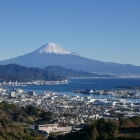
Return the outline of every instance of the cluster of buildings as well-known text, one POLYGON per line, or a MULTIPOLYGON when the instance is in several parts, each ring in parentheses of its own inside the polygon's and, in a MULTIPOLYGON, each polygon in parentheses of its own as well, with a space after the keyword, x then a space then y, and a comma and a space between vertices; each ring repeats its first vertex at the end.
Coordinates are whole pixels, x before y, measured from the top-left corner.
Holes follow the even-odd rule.
POLYGON ((37 85, 51 85, 64 84, 68 84, 68 80, 66 79, 59 81, 42 81, 42 80, 27 82, 21 82, 15 81, 15 82, 10 80, 9 82, 3 81, 5 82, 0 83, 0 86, 22 86, 37 85))
POLYGON ((82 90, 75 90, 72 92, 76 93, 91 94, 105 95, 109 95, 116 96, 122 98, 140 98, 140 90, 136 89, 132 90, 98 90, 88 89, 84 89, 82 90))
POLYGON ((54 115, 53 119, 51 124, 46 124, 39 126, 34 125, 34 129, 36 129, 48 132, 68 132, 72 130, 71 126, 75 126, 81 124, 87 123, 88 121, 97 119, 103 117, 108 118, 117 119, 120 117, 125 117, 140 116, 140 102, 138 101, 132 102, 134 101, 128 101, 125 99, 112 97, 107 99, 97 99, 93 98, 90 96, 83 97, 79 96, 74 96, 62 95, 46 91, 42 94, 37 94, 33 91, 29 91, 28 93, 23 93, 25 92, 21 89, 17 89, 8 91, 4 89, 0 89, 0 101, 6 101, 11 104, 15 104, 20 107, 23 106, 25 107, 29 105, 32 105, 38 108, 41 108, 47 112, 49 111, 53 113, 54 115), (61 124, 65 124, 67 126, 63 127, 62 128, 61 124))

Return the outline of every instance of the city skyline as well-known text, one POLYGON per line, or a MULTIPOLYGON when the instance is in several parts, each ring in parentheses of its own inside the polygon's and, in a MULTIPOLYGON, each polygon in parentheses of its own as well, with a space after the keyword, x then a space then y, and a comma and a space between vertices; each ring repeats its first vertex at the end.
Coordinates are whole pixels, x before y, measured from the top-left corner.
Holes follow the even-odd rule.
POLYGON ((0 60, 8 59, 23 55, 33 51, 37 49, 46 43, 51 42, 57 44, 64 49, 78 54, 85 57, 106 62, 112 62, 124 64, 131 64, 140 66, 139 58, 140 59, 139 53, 140 51, 140 27, 139 29, 140 21, 139 16, 140 10, 139 8, 140 4, 139 0, 131 1, 133 0, 119 0, 115 1, 105 0, 107 1, 77 0, 78 1, 70 0, 67 1, 63 0, 59 1, 55 0, 51 1, 47 0, 38 1, 38 0, 23 1, 15 0, 12 1, 9 0, 5 1, 0 1, 0 16, 1 20, 0 25, 0 39, 1 37, 0 46, 1 49, 0 54, 0 60))

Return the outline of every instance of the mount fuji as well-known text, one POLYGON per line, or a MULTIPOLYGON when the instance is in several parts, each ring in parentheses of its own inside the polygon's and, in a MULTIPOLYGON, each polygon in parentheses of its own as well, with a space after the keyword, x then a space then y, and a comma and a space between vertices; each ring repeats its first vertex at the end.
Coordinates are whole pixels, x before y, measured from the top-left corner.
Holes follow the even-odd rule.
POLYGON ((78 54, 71 52, 67 51, 64 49, 53 43, 48 43, 44 45, 35 51, 36 52, 40 53, 41 54, 57 54, 70 55, 78 55, 78 54))
POLYGON ((105 74, 105 73, 119 75, 140 75, 140 66, 136 66, 128 64, 121 64, 109 62, 104 62, 96 60, 86 58, 79 55, 73 52, 68 51, 53 43, 47 43, 38 49, 30 53, 20 56, 14 58, 1 61, 0 62, 1 65, 14 64, 16 64, 28 67, 32 67, 45 68, 45 67, 55 65, 63 67, 70 69, 74 69, 74 70, 90 72, 94 73, 105 74))

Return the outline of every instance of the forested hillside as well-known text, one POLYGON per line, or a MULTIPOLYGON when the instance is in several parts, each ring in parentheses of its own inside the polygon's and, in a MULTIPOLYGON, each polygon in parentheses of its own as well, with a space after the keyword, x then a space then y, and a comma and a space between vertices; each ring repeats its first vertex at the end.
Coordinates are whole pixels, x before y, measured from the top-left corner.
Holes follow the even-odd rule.
POLYGON ((26 67, 15 64, 10 64, 8 65, 0 65, 0 75, 1 79, 0 81, 3 82, 5 80, 9 80, 9 79, 13 81, 19 80, 17 81, 24 81, 39 80, 43 80, 50 81, 61 80, 65 78, 61 76, 56 76, 52 74, 46 70, 38 69, 39 68, 34 68, 26 67))

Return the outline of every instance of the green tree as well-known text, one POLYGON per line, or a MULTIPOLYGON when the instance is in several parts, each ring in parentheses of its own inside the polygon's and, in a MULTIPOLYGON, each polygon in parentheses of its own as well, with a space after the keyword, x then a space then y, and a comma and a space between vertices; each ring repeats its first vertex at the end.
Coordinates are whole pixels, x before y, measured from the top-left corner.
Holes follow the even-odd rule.
POLYGON ((8 122, 4 119, 1 119, 0 122, 3 127, 7 127, 8 126, 8 122))
POLYGON ((134 123, 129 119, 121 119, 119 123, 120 127, 123 128, 136 127, 136 124, 134 123))
POLYGON ((117 122, 111 120, 107 122, 106 121, 105 128, 105 132, 108 134, 110 138, 114 138, 118 136, 118 132, 119 126, 117 123, 117 122))
POLYGON ((95 126, 92 131, 92 140, 96 140, 98 138, 99 134, 95 126))
POLYGON ((135 125, 140 126, 140 117, 136 116, 132 117, 130 119, 135 125))
POLYGON ((27 106, 25 110, 25 112, 29 115, 34 115, 38 117, 38 115, 37 108, 34 107, 30 105, 31 106, 27 106))

